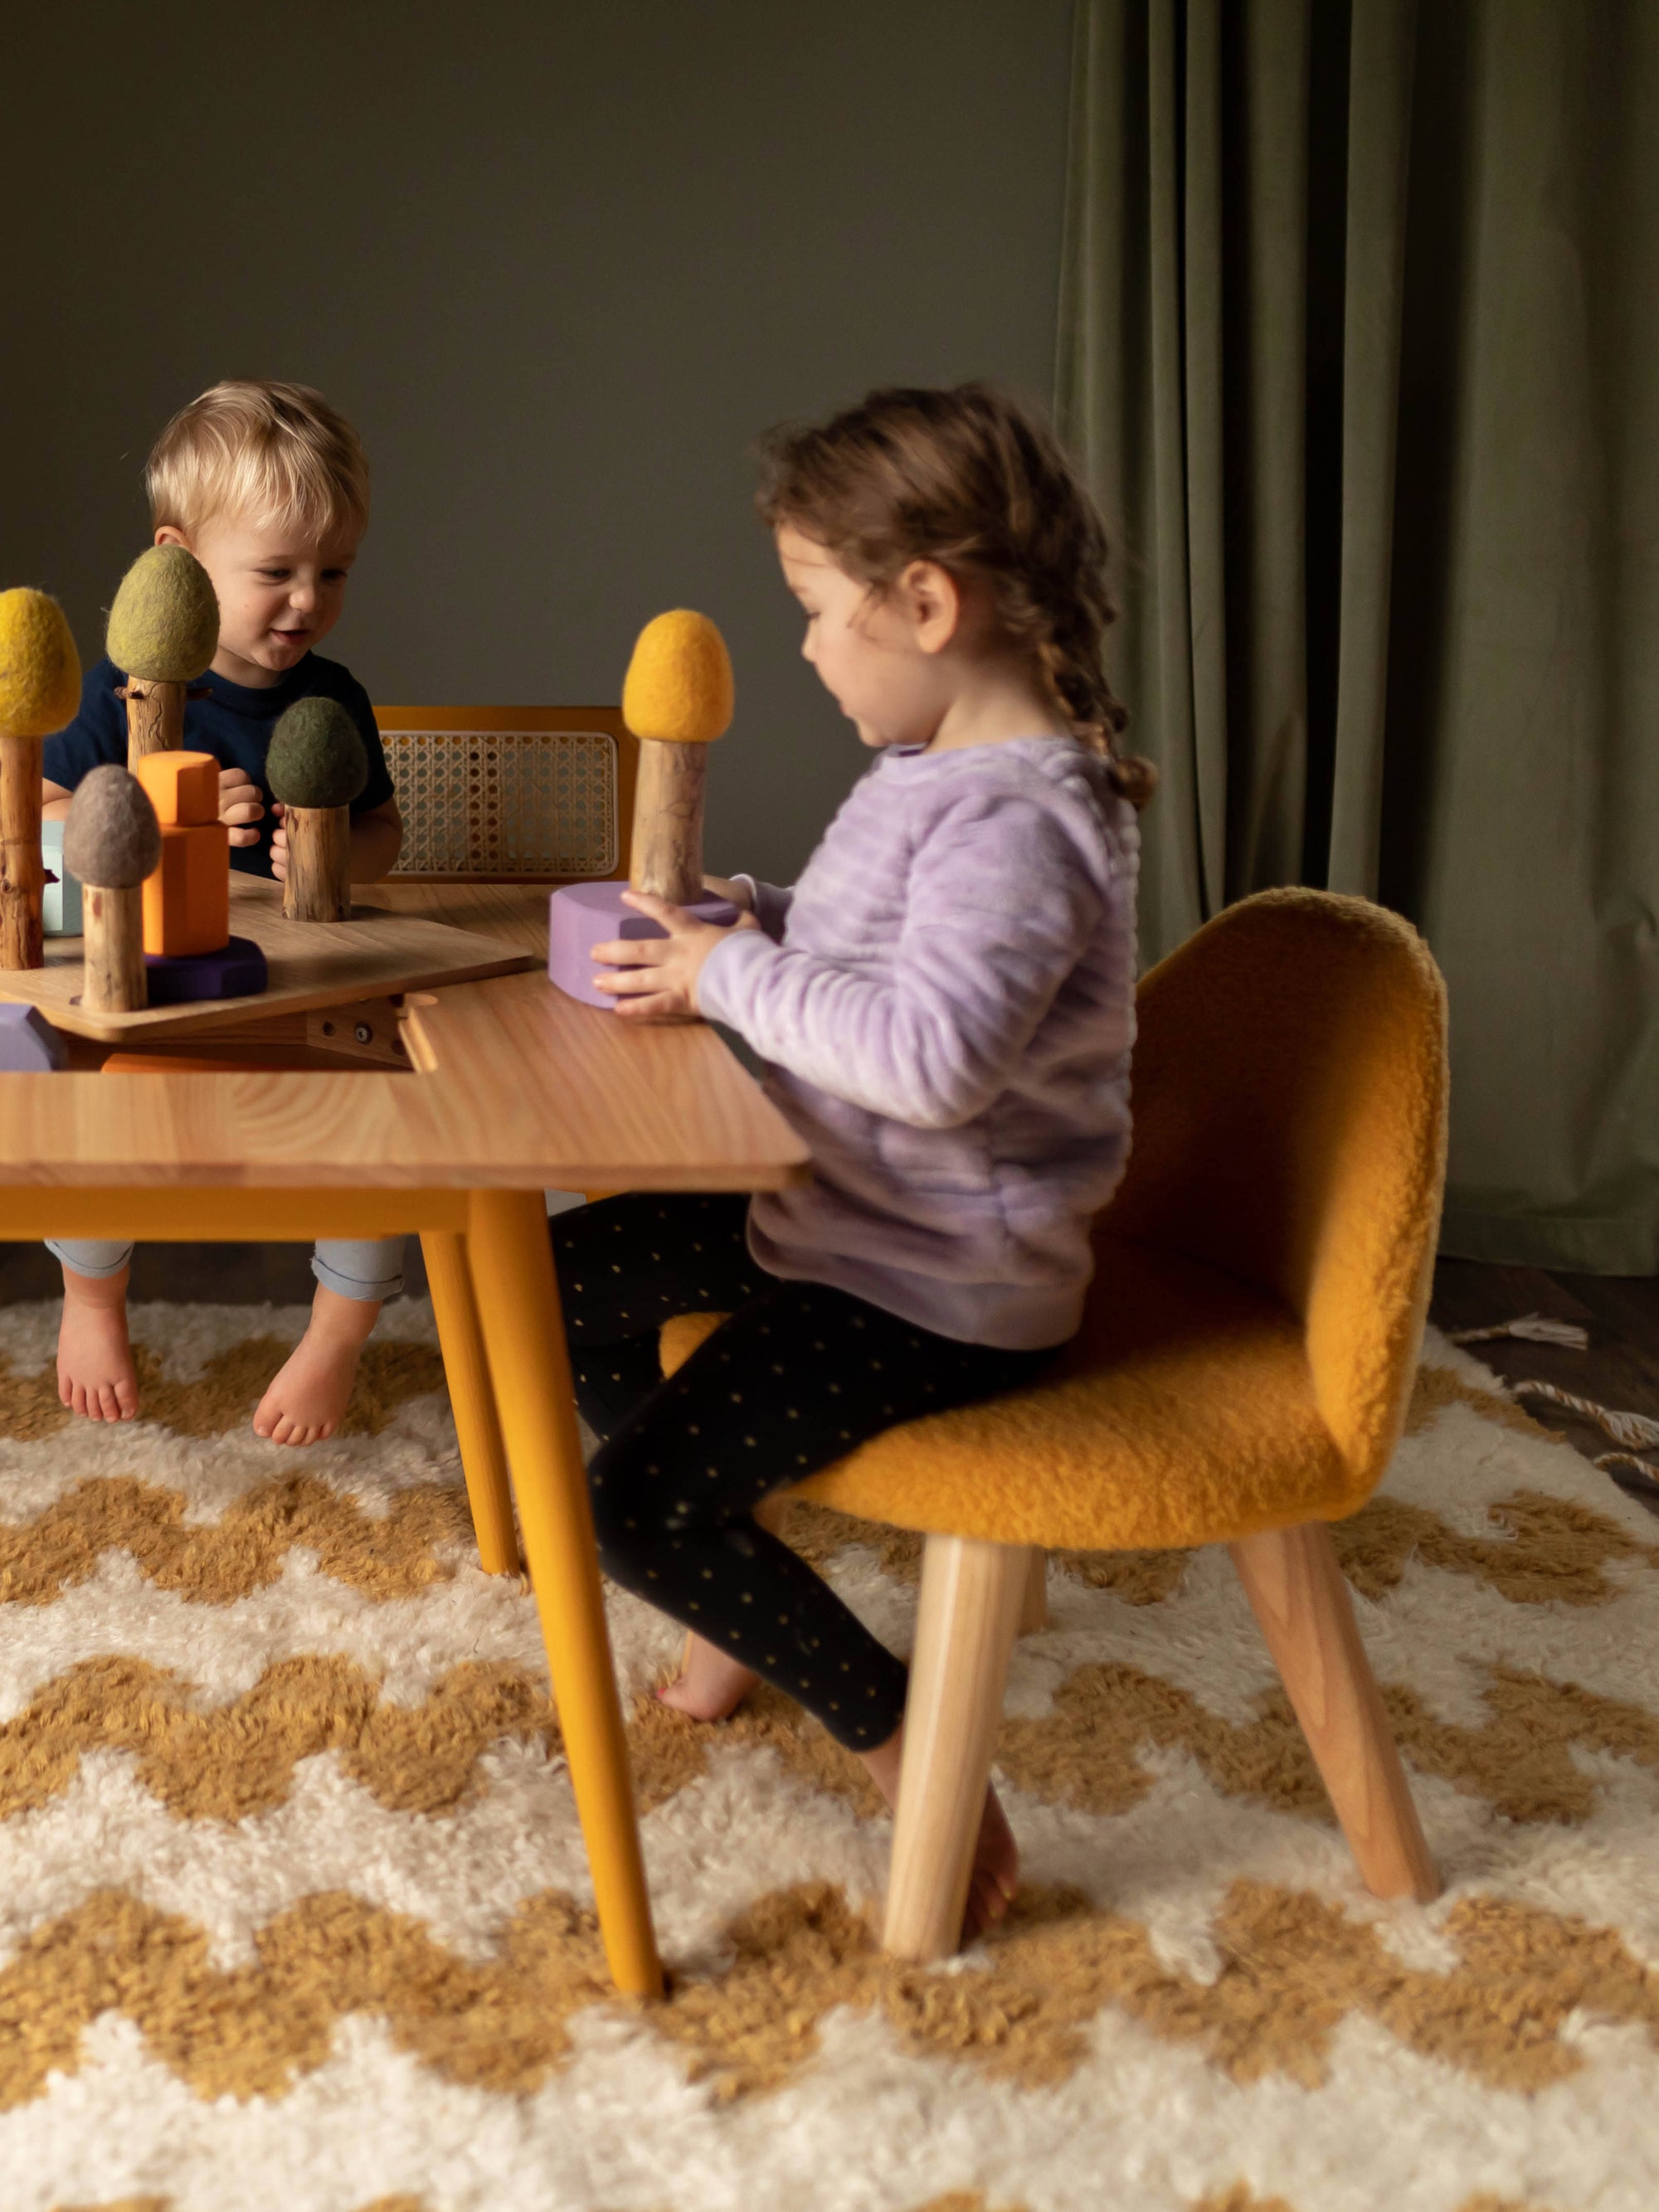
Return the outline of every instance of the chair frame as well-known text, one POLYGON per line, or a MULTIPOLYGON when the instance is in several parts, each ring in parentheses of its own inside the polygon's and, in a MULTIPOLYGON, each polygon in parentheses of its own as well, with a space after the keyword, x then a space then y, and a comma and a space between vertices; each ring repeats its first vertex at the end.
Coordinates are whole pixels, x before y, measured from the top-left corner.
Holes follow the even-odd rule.
MULTIPOLYGON (((618 706, 452 705, 376 705, 373 708, 378 726, 392 731, 431 732, 461 730, 479 734, 601 731, 613 738, 618 751, 616 800, 617 848, 615 878, 627 878, 630 869, 635 800, 639 761, 639 740, 627 726, 618 706)), ((394 869, 386 880, 424 883, 505 883, 561 884, 600 879, 562 875, 466 871, 407 876, 394 869)))
MULTIPOLYGON (((1040 1620, 1035 1598, 1047 1565, 1043 1549, 933 1534, 927 1537, 883 1942, 895 1956, 924 1961, 947 1956, 957 1948, 1015 1635, 1046 1625, 1046 1595, 1040 1620)), ((1431 1901, 1441 1887, 1358 1627, 1327 1524, 1315 1521, 1239 1539, 1227 1547, 1366 1887, 1376 1896, 1431 1901)))

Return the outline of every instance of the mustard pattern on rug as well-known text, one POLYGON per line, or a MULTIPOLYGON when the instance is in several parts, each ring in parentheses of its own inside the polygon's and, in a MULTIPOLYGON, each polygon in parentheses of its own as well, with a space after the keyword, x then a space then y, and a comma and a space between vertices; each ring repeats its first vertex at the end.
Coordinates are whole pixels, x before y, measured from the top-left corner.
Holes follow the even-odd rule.
MULTIPOLYGON (((997 1765, 1024 1856, 1026 1886, 1006 1930, 944 1971, 886 1960, 873 1936, 891 1826, 862 1769, 781 1695, 763 1690, 726 1725, 699 1729, 650 1695, 677 1660, 680 1631, 617 1592, 610 1612, 670 1998, 635 2008, 610 1992, 531 1599, 517 1581, 477 1570, 428 1310, 389 1308, 341 1437, 294 1456, 252 1438, 247 1414, 304 1321, 301 1310, 138 1310, 143 1419, 95 1433, 56 1405, 47 1308, 0 1314, 0 2166, 18 2212, 693 2212, 769 2202, 915 2212, 1313 2212, 1365 2201, 1428 2212, 1638 2212, 1659 2190, 1659 1525, 1508 1398, 1488 1371, 1432 1334, 1395 1467, 1335 1540, 1447 1891, 1432 1909, 1378 1905, 1361 1888, 1224 1553, 1057 1554, 1050 1562, 1050 1626, 1016 1648, 997 1765)), ((784 1529, 897 1649, 908 1644, 920 1541, 796 1502, 784 1529)))

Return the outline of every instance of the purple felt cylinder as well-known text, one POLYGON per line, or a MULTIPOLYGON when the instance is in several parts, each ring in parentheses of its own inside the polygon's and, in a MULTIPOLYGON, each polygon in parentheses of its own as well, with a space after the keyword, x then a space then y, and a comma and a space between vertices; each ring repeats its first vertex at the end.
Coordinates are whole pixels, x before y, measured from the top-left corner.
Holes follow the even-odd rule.
POLYGON ((258 994, 268 988, 268 969, 265 956, 256 942, 232 935, 225 945, 211 952, 190 956, 146 956, 149 1003, 153 1006, 258 994))
POLYGON ((58 1072, 65 1066, 66 1054, 61 1037, 36 1007, 21 1002, 0 1003, 0 1072, 58 1072))
MULTIPOLYGON (((629 888, 624 881, 609 880, 565 887, 553 892, 550 898, 548 975, 561 989, 586 1005, 615 1011, 614 997, 593 989, 591 981, 599 965, 592 956, 593 945, 615 940, 661 938, 668 933, 658 923, 623 903, 622 894, 629 888)), ((725 928, 738 920, 739 908, 725 899, 710 896, 683 909, 697 921, 725 928)))

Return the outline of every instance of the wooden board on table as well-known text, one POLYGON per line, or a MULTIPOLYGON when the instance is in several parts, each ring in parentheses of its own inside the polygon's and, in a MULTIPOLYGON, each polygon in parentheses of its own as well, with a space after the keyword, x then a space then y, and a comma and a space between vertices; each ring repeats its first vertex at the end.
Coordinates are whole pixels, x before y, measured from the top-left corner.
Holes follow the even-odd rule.
POLYGON ((207 1031, 334 1005, 497 975, 537 965, 534 955, 504 940, 379 904, 374 887, 366 890, 348 922, 315 925, 288 921, 282 916, 280 885, 232 876, 230 931, 259 944, 270 965, 269 988, 262 994, 150 1008, 133 1012, 86 1012, 79 1003, 82 983, 82 943, 80 938, 48 938, 43 969, 0 972, 0 998, 33 1002, 58 1030, 106 1043, 137 1043, 207 1031))

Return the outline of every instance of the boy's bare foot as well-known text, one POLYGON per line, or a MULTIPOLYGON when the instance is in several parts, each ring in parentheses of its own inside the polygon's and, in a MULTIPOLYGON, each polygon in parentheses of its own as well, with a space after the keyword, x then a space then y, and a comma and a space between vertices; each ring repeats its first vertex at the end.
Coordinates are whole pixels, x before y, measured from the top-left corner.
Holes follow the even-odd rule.
POLYGON ((253 1417, 254 1432, 279 1444, 299 1447, 328 1439, 334 1432, 349 1404, 362 1346, 378 1319, 380 1303, 347 1297, 319 1284, 314 1297, 312 1319, 300 1343, 269 1386, 253 1417))
MULTIPOLYGON (((1019 1856, 1017 1843, 994 1790, 988 1788, 970 1875, 962 1933, 963 1941, 973 1941, 1002 1921, 1018 1887, 1019 1856)), ((896 1806, 903 1740, 903 1726, 872 1753, 863 1754, 864 1762, 890 1805, 896 1806)))
POLYGON ((730 1717, 760 1678, 751 1669, 695 1633, 688 1636, 680 1673, 671 1681, 659 1687, 655 1694, 660 1702, 699 1721, 714 1722, 730 1717))
POLYGON ((137 1378, 129 1339, 125 1301, 131 1272, 124 1267, 118 1275, 98 1279, 78 1275, 66 1267, 64 1270, 64 1297, 58 1352, 58 1373, 60 1402, 87 1419, 103 1421, 131 1420, 138 1412, 137 1378))

